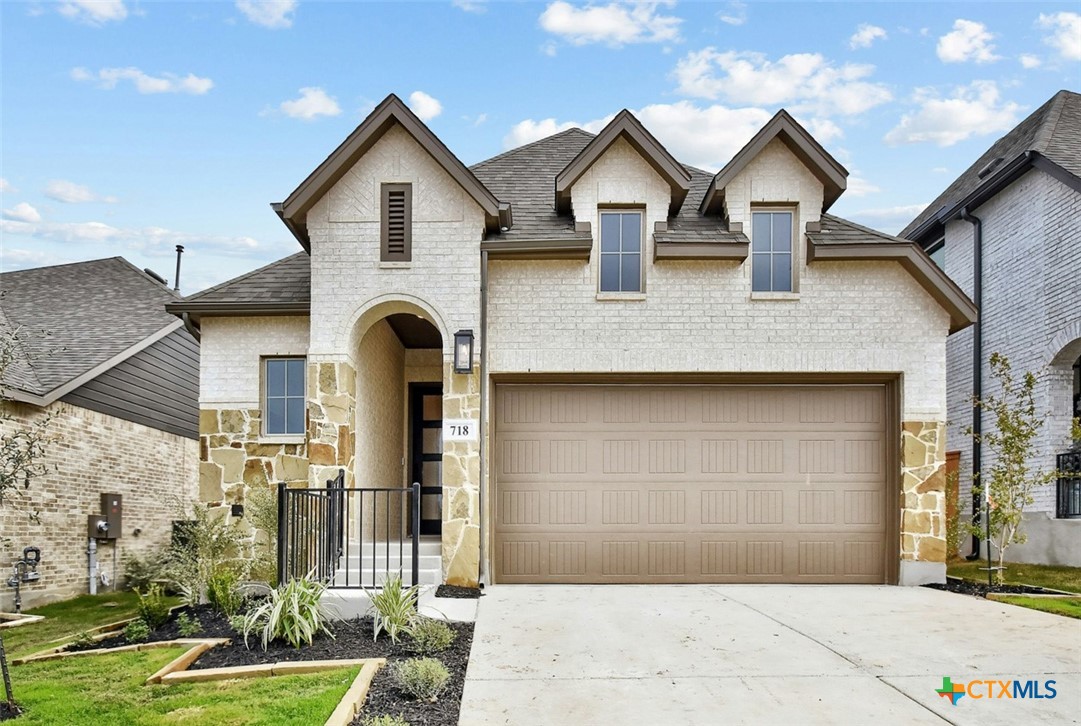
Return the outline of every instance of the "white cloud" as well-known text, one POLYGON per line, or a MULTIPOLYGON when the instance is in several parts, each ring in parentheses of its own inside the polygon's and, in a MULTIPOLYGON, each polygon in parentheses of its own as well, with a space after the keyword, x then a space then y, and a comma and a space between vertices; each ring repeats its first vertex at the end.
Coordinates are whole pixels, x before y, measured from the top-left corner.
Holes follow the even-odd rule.
POLYGON ((850 37, 849 42, 850 48, 854 49, 861 48, 869 48, 878 39, 886 39, 888 36, 886 31, 881 27, 865 23, 859 25, 856 32, 850 37))
POLYGON ((673 2, 650 2, 630 3, 612 2, 606 5, 587 5, 579 8, 563 0, 557 0, 547 6, 539 19, 542 28, 576 45, 602 43, 615 47, 631 43, 656 42, 673 42, 679 39, 680 18, 659 13, 659 5, 671 6, 673 2))
POLYGON ((843 130, 835 123, 829 119, 815 118, 810 118, 805 120, 798 120, 817 141, 824 144, 834 140, 842 138, 844 135, 843 130))
POLYGON ((784 103, 794 103, 794 110, 824 116, 858 114, 890 100, 893 96, 885 85, 866 80, 875 70, 874 66, 866 64, 845 64, 837 67, 817 53, 790 54, 771 62, 763 53, 730 51, 719 52, 711 46, 699 51, 691 52, 677 63, 674 73, 679 92, 687 96, 711 99, 724 98, 732 103, 772 106, 784 103))
POLYGON ((553 118, 538 120, 527 119, 515 124, 504 138, 503 143, 505 149, 509 149, 533 142, 571 128, 579 127, 583 125, 573 121, 560 123, 553 118))
POLYGON ((1031 54, 1023 54, 1019 56, 1019 61, 1023 68, 1028 69, 1033 69, 1041 66, 1042 62, 1039 57, 1031 54))
POLYGON ((243 13, 249 21, 267 28, 276 29, 291 27, 293 20, 292 16, 297 6, 296 0, 237 0, 236 5, 237 9, 243 13))
POLYGON ((0 178, 0 192, 13 192, 18 191, 4 178, 0 178))
POLYGON ((541 52, 545 55, 549 57, 553 57, 557 55, 557 45, 553 42, 547 42, 540 47, 541 52))
POLYGON ((128 12, 123 0, 67 0, 58 5, 57 9, 60 14, 70 19, 92 25, 99 26, 111 21, 121 21, 127 17, 128 12))
POLYGON ((868 209, 854 212, 845 216, 849 218, 872 228, 881 230, 891 234, 897 234, 922 211, 926 208, 927 204, 900 205, 892 207, 868 209))
POLYGON ((486 0, 452 0, 452 5, 466 12, 473 13, 484 13, 487 9, 486 0))
POLYGON ((904 114, 898 125, 885 135, 884 141, 891 145, 932 142, 941 147, 950 146, 974 135, 982 135, 1007 131, 1016 125, 1021 105, 1002 100, 997 85, 992 81, 975 81, 967 86, 957 87, 951 96, 943 99, 934 88, 921 88, 916 90, 913 100, 920 106, 914 113, 904 114))
POLYGON ((983 23, 958 18, 954 23, 952 31, 940 37, 937 46, 937 54, 940 60, 949 63, 972 61, 979 63, 985 63, 997 60, 1001 57, 994 54, 995 47, 992 41, 995 35, 988 31, 983 23))
POLYGON ((935 167, 930 171, 937 174, 944 174, 948 173, 948 169, 945 167, 935 167))
POLYGON ((86 186, 77 184, 66 180, 51 180, 44 190, 44 195, 59 202, 72 203, 101 202, 114 203, 118 201, 116 197, 99 195, 86 186))
POLYGON ((22 202, 10 209, 3 209, 2 214, 4 219, 13 220, 17 222, 30 223, 36 223, 41 221, 41 214, 32 206, 27 202, 22 202))
POLYGON ((420 119, 426 122, 439 116, 442 112, 443 108, 441 102, 424 92, 418 90, 410 94, 409 99, 409 105, 411 109, 420 119))
POLYGON ((171 93, 183 93, 195 95, 204 95, 214 86, 212 79, 198 77, 190 73, 183 77, 170 73, 163 73, 157 77, 147 74, 135 67, 117 68, 102 68, 96 74, 80 66, 71 70, 71 79, 82 82, 96 82, 99 88, 110 90, 115 88, 120 81, 125 80, 131 81, 138 92, 142 94, 171 93))
POLYGON ((1040 14, 1036 24, 1041 28, 1052 31, 1049 35, 1044 37, 1044 42, 1057 50, 1065 60, 1081 60, 1081 14, 1070 12, 1060 12, 1049 15, 1040 14))
POLYGON ((281 103, 279 107, 282 112, 289 117, 311 120, 321 116, 338 116, 342 111, 335 98, 328 96, 322 88, 316 87, 305 87, 300 89, 300 97, 281 103))
POLYGON ((723 22, 730 25, 737 26, 743 25, 747 19, 747 4, 738 0, 733 0, 727 4, 727 8, 717 13, 717 17, 723 22))
POLYGON ((10 271, 50 265, 63 264, 71 260, 40 250, 29 250, 5 246, 0 253, 0 268, 4 271, 10 271))
POLYGON ((847 180, 846 194, 851 197, 861 197, 880 192, 882 189, 865 178, 856 173, 852 173, 847 180))
POLYGON ((73 223, 54 223, 5 219, 0 222, 0 232, 6 235, 26 237, 49 242, 68 244, 108 244, 120 246, 124 249, 140 251, 152 256, 170 256, 175 254, 175 244, 181 244, 190 249, 206 249, 222 255, 243 257, 256 256, 267 251, 266 246, 251 237, 243 236, 205 235, 180 232, 159 227, 119 228, 97 221, 73 223))

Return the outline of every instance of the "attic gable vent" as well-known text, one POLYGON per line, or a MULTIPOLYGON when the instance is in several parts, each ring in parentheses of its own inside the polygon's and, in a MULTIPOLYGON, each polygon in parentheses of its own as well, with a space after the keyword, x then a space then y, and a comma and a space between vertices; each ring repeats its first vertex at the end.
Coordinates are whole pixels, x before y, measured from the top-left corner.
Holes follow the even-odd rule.
POLYGON ((395 183, 393 184, 383 184, 381 190, 381 261, 411 261, 411 184, 395 183))

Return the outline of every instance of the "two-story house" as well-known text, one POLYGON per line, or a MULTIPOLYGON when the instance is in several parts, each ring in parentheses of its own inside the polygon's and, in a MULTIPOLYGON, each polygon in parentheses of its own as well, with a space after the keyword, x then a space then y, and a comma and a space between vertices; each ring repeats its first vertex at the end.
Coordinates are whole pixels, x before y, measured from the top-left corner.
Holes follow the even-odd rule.
MULTIPOLYGON (((1032 471, 1057 468, 1060 454, 1069 454, 1071 418, 1081 416, 1081 94, 1062 90, 996 142, 938 196, 900 235, 918 242, 945 271, 980 305, 980 322, 948 341, 948 407, 950 452, 956 452, 961 498, 972 502, 974 512, 983 506, 978 492, 970 499, 974 472, 986 471, 995 452, 973 447, 964 429, 992 426, 991 416, 972 407, 972 397, 998 394, 998 384, 990 377, 989 358, 994 353, 1006 355, 1016 373, 1032 372, 1038 376, 1035 405, 1044 419, 1030 463, 1032 471)), ((1009 549, 1009 560, 1081 566, 1081 473, 1035 491, 1023 529, 1029 541, 1009 549)), ((1063 468, 1078 469, 1081 456, 1061 458, 1063 468)), ((979 541, 975 541, 965 554, 979 555, 979 541)))
MULTIPOLYGON (((975 321, 973 302, 915 245, 827 214, 846 187, 847 170, 782 110, 716 175, 681 164, 626 110, 595 135, 574 128, 467 167, 393 94, 275 209, 303 249, 292 256, 168 307, 201 333, 201 486, 209 500, 241 501, 248 488, 272 482, 316 488, 343 468, 345 488, 421 486, 419 531, 440 542, 441 582, 467 586, 485 583, 655 583, 738 582, 916 583, 945 579, 944 476, 947 336, 975 321)), ((344 524, 349 540, 371 532, 373 511, 359 509, 344 524)), ((394 510, 394 527, 418 528, 394 510)))

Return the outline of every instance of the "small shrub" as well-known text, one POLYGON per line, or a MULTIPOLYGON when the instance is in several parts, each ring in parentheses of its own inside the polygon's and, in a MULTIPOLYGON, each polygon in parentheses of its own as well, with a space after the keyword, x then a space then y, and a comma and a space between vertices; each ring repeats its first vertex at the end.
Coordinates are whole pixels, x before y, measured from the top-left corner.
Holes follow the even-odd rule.
POLYGON ((410 723, 400 714, 396 716, 387 715, 371 716, 365 717, 361 726, 410 726, 410 723))
POLYGON ((89 647, 95 644, 95 642, 91 634, 86 631, 82 631, 74 637, 70 644, 74 646, 83 647, 89 647))
POLYGON ((239 634, 244 634, 245 630, 246 618, 244 615, 236 615, 228 619, 231 629, 239 634))
POLYGON ((433 618, 423 617, 417 617, 409 628, 409 634, 411 641, 409 647, 412 651, 424 656, 432 655, 447 650, 456 638, 457 633, 444 622, 433 618))
POLYGON ((147 589, 154 581, 164 578, 167 564, 165 552, 152 552, 143 557, 136 555, 129 555, 124 562, 124 570, 125 586, 130 590, 139 591, 147 589))
POLYGON ((151 633, 151 629, 147 623, 142 618, 138 618, 129 623, 123 630, 124 639, 129 643, 138 643, 147 641, 151 633))
POLYGON ((137 591, 139 602, 137 610, 139 616, 153 631, 168 621, 170 613, 170 606, 160 585, 151 584, 145 593, 137 591))
POLYGON ((223 569, 211 575, 207 583, 207 601, 226 618, 230 618, 240 612, 244 605, 245 598, 238 588, 239 579, 235 572, 228 569, 223 569))
POLYGON ((192 637, 197 635, 202 632, 202 626, 197 616, 194 617, 185 612, 180 614, 177 619, 177 625, 179 633, 185 637, 192 637))
POLYGON ((307 578, 292 580, 272 591, 268 599, 248 612, 244 619, 243 630, 246 645, 250 635, 259 631, 264 651, 272 640, 284 640, 297 649, 303 644, 311 644, 316 634, 322 632, 333 639, 333 635, 327 626, 328 612, 321 602, 321 598, 326 589, 325 585, 307 578))
POLYGON ((166 576, 174 583, 177 590, 182 593, 187 604, 196 605, 207 602, 207 592, 209 581, 215 574, 227 569, 236 570, 242 577, 250 561, 238 554, 243 551, 242 530, 197 501, 190 508, 192 519, 174 523, 173 539, 167 553, 166 576))
POLYGON ((373 613, 373 640, 377 640, 380 633, 385 630, 393 643, 397 643, 401 633, 407 632, 416 614, 417 603, 419 595, 419 587, 415 585, 403 590, 401 575, 395 575, 387 580, 380 591, 369 591, 365 589, 369 596, 373 613))
POLYGON ((445 689, 450 677, 449 671, 439 660, 432 658, 415 658, 402 661, 394 666, 393 677, 401 690, 419 700, 435 702, 445 689))

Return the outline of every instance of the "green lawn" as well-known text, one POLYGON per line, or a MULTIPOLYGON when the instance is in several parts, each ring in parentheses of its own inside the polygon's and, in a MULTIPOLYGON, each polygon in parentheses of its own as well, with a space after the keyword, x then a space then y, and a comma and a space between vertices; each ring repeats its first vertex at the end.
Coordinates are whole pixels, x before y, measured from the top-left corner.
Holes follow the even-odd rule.
POLYGON ((1038 598, 1019 595, 1017 596, 998 596, 995 600, 1028 608, 1065 616, 1081 619, 1081 599, 1073 598, 1038 598))
POLYGON ((138 600, 135 592, 116 592, 93 596, 87 595, 25 611, 30 614, 45 616, 46 620, 31 624, 0 630, 10 659, 60 645, 82 632, 103 625, 135 616, 138 600))
MULTIPOLYGON (((1007 584, 1025 584, 1070 592, 1081 593, 1081 568, 1015 563, 1005 563, 1005 580, 1007 584)), ((986 565, 986 560, 972 562, 962 561, 948 563, 948 575, 981 582, 987 581, 986 565)))
POLYGON ((279 726, 321 723, 329 716, 359 671, 359 666, 315 674, 168 686, 143 686, 147 677, 182 652, 183 648, 164 648, 146 651, 74 657, 60 660, 30 663, 12 668, 16 698, 26 713, 17 721, 22 726, 45 724, 130 724, 134 726, 153 726, 178 723, 229 726, 260 724, 279 726))

